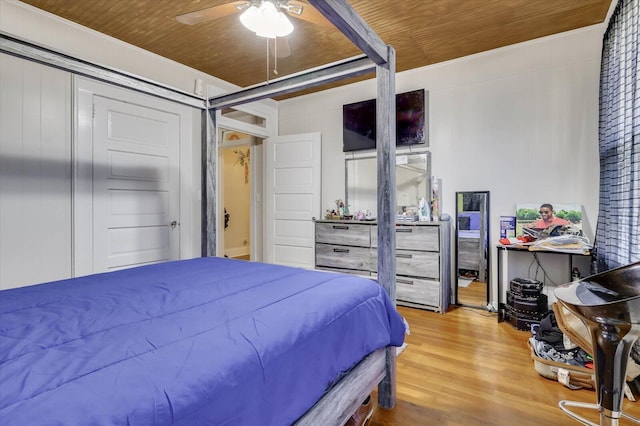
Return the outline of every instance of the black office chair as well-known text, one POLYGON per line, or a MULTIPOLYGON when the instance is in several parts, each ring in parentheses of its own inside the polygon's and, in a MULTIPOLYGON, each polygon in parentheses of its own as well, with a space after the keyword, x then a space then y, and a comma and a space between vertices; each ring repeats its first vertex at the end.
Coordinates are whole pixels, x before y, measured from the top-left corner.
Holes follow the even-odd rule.
POLYGON ((593 404, 564 400, 559 402, 560 408, 574 419, 591 426, 618 426, 620 417, 624 417, 640 425, 640 419, 625 414, 621 411, 626 375, 627 363, 632 346, 640 336, 640 262, 617 268, 557 287, 554 292, 559 302, 584 322, 591 334, 596 382, 597 404, 593 404), (594 423, 572 412, 566 407, 576 407, 597 409, 600 414, 600 423, 594 423))

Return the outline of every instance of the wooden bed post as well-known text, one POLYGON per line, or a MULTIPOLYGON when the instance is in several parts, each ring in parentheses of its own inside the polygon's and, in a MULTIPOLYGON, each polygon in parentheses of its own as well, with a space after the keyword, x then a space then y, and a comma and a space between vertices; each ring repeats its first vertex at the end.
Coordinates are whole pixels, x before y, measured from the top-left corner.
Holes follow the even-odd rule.
POLYGON ((208 109, 203 112, 202 117, 202 122, 203 140, 201 157, 202 175, 201 191, 202 191, 201 219, 202 225, 201 234, 201 256, 204 257, 216 256, 216 190, 216 164, 217 142, 217 135, 215 124, 216 109, 208 109))
MULTIPOLYGON (((376 64, 377 90, 377 166, 378 252, 378 282, 384 288, 395 303, 395 277, 396 271, 395 250, 396 246, 395 223, 396 196, 395 173, 395 51, 392 46, 386 45, 346 1, 334 0, 307 0, 376 64)), ((386 374, 378 388, 378 405, 389 410, 396 404, 396 384, 395 371, 396 365, 395 348, 386 348, 386 374)))
POLYGON ((388 293, 391 299, 395 301, 395 273, 396 269, 395 254, 396 243, 395 234, 396 205, 395 144, 396 134, 395 111, 395 50, 388 45, 389 55, 388 63, 376 67, 377 81, 377 101, 376 105, 377 139, 377 204, 378 216, 377 220, 378 230, 378 282, 388 293))
MULTIPOLYGON (((377 82, 377 101, 376 106, 377 130, 377 206, 378 216, 377 220, 378 232, 378 282, 387 292, 394 303, 396 296, 395 280, 396 268, 396 234, 395 230, 396 208, 395 141, 396 137, 395 109, 395 51, 392 46, 387 46, 388 54, 386 63, 377 66, 376 70, 377 82)), ((395 348, 389 346, 386 350, 386 374, 378 388, 378 405, 389 410, 396 404, 396 355, 395 348)))

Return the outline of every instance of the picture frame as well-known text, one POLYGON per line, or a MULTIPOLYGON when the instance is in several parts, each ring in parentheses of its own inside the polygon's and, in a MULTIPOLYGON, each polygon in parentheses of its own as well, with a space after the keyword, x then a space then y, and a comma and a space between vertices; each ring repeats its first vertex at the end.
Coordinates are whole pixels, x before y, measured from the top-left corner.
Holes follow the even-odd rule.
MULTIPOLYGON (((551 205, 555 216, 566 221, 568 225, 577 230, 582 230, 582 205, 574 203, 555 203, 542 202, 538 203, 521 203, 516 205, 516 227, 515 231, 516 236, 523 236, 523 228, 532 228, 538 230, 545 229, 535 226, 539 222, 542 217, 539 212, 542 206, 551 205)), ((548 208, 543 209, 548 211, 548 208)))

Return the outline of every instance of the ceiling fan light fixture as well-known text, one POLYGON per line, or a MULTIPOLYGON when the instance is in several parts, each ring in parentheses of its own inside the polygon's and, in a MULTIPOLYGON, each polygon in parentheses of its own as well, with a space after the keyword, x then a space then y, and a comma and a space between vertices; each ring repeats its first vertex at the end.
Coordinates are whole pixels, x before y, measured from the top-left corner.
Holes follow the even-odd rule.
POLYGON ((267 0, 262 2, 259 6, 252 5, 240 15, 240 21, 245 27, 254 32, 259 36, 268 38, 283 37, 291 33, 294 28, 292 24, 283 12, 278 10, 273 2, 267 0))

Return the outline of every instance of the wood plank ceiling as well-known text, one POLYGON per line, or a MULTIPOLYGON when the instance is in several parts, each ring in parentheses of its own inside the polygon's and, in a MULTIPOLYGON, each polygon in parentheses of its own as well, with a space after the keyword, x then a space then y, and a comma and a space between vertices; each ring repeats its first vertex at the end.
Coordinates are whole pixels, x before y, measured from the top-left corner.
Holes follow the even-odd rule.
MULTIPOLYGON (((277 61, 277 76, 272 55, 267 69, 266 41, 245 29, 239 21, 237 13, 194 25, 186 25, 174 20, 177 15, 228 3, 230 0, 104 0, 88 2, 84 0, 23 0, 23 2, 204 72, 242 87, 264 82, 268 79, 280 77, 357 55, 362 53, 328 22, 324 25, 291 17, 295 30, 287 39, 291 54, 277 61)), ((396 49, 398 72, 420 67, 603 22, 613 0, 349 0, 352 6, 384 41, 396 49)), ((342 81, 332 85, 352 83, 354 79, 342 81)), ((306 91, 287 96, 298 96, 306 91)))

